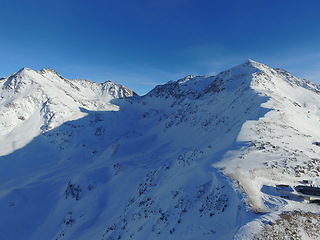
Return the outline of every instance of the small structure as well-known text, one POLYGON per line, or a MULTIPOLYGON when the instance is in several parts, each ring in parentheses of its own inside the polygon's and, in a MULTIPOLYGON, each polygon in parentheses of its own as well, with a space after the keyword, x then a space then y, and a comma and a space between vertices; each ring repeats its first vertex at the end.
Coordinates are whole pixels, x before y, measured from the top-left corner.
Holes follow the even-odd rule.
POLYGON ((303 180, 299 182, 304 185, 291 186, 286 184, 281 184, 275 185, 275 188, 280 195, 280 197, 290 199, 290 200, 301 201, 306 200, 310 202, 308 203, 314 203, 320 205, 320 187, 313 187, 312 184, 313 182, 310 180, 303 180))
POLYGON ((299 193, 303 195, 305 199, 309 199, 310 200, 312 198, 319 199, 320 195, 320 188, 316 187, 301 185, 299 185, 295 187, 295 190, 299 193))
POLYGON ((320 205, 320 199, 313 199, 315 200, 310 200, 310 203, 312 203, 320 205))
POLYGON ((289 197, 292 197, 292 194, 294 191, 291 186, 284 184, 278 184, 280 185, 276 185, 276 190, 280 193, 282 198, 285 198, 289 199, 289 197))
POLYGON ((276 185, 277 192, 278 190, 280 193, 289 194, 287 193, 292 193, 294 191, 292 187, 288 185, 284 184, 279 184, 281 185, 276 185))

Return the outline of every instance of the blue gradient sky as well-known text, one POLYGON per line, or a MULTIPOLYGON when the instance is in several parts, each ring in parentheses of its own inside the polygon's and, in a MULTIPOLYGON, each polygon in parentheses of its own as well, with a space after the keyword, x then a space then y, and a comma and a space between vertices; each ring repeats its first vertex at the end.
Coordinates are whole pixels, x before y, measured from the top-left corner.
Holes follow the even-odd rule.
POLYGON ((141 94, 145 93, 156 85, 181 78, 187 75, 212 75, 243 62, 249 58, 266 64, 270 66, 283 68, 295 75, 320 83, 320 1, 316 0, 303 1, 289 0, 227 0, 221 1, 207 0, 52 0, 0 0, 0 78, 9 75, 25 66, 37 70, 47 67, 52 68, 66 78, 83 78, 99 82, 110 80, 123 84, 141 94))

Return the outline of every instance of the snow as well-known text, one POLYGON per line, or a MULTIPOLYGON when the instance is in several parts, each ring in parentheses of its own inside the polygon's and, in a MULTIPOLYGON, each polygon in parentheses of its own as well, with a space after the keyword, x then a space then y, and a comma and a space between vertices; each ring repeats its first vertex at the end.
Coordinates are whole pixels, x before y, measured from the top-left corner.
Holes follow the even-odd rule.
MULTIPOLYGON (((320 148, 313 143, 320 140, 320 127, 319 86, 293 76, 284 70, 274 69, 251 60, 214 76, 191 76, 159 86, 143 97, 138 96, 128 88, 110 81, 100 84, 85 80, 67 80, 51 69, 36 71, 25 68, 10 76, 0 80, 0 180, 2 184, 0 188, 0 239, 200 239, 253 239, 262 232, 268 222, 275 222, 286 211, 296 211, 319 213, 317 206, 294 198, 283 198, 273 187, 278 184, 296 185, 303 179, 310 179, 318 186, 320 148)), ((308 234, 301 228, 301 234, 308 234)))

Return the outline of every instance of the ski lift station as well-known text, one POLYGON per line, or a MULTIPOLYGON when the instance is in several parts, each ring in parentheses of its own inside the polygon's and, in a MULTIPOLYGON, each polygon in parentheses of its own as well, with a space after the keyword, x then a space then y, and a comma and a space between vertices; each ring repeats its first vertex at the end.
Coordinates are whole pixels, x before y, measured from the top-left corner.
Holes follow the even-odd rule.
POLYGON ((304 184, 305 185, 299 185, 292 187, 290 185, 282 184, 276 185, 276 188, 279 193, 282 194, 282 197, 289 198, 298 198, 310 201, 311 202, 317 203, 319 202, 320 204, 320 188, 312 186, 312 181, 308 180, 304 180, 300 182, 304 184))

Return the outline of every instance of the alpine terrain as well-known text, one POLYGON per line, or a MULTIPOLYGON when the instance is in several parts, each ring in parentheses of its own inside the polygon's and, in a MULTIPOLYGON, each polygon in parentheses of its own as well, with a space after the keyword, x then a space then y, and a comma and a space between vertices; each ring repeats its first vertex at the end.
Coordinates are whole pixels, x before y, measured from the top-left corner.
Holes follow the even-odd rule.
POLYGON ((283 69, 275 69, 248 59, 245 63, 213 76, 190 76, 158 86, 144 96, 139 96, 126 87, 112 82, 96 83, 85 80, 68 80, 49 68, 37 71, 26 68, 0 80, 0 239, 11 240, 114 240, 119 239, 130 240, 159 239, 163 240, 250 239, 320 239, 320 187, 320 86, 293 76, 283 69))

